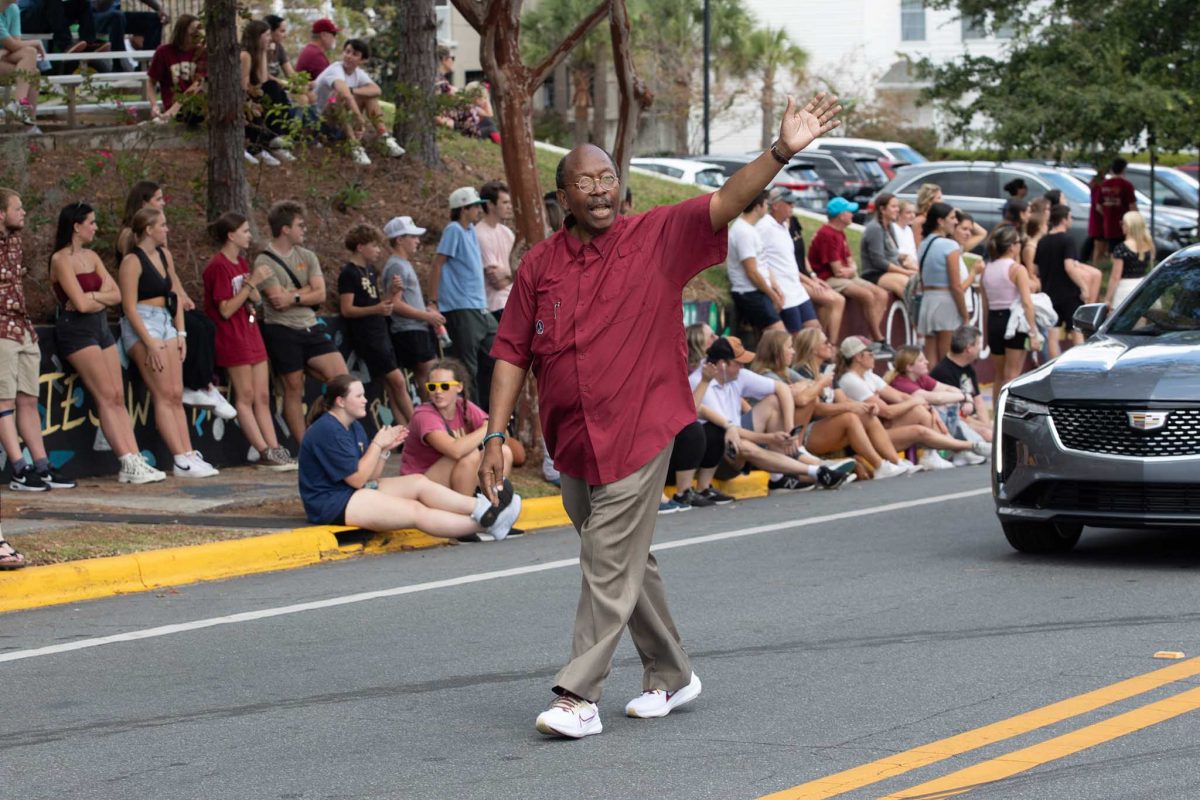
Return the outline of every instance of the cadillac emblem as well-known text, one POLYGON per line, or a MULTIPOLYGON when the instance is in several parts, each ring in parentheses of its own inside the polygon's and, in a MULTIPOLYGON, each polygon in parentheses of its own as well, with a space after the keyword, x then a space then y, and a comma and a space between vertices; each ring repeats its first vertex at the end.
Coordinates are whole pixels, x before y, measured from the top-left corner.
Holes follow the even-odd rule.
POLYGON ((1164 427, 1169 416, 1169 412, 1163 411, 1131 411, 1127 413, 1128 422, 1131 428, 1141 431, 1153 431, 1158 430, 1164 427))

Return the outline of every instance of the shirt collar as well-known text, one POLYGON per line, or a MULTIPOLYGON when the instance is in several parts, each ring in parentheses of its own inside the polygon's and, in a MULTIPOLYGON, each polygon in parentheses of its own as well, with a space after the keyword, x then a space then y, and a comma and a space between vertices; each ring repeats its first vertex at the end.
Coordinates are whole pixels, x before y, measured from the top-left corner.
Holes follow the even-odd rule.
POLYGON ((621 236, 628 219, 625 215, 618 215, 611 226, 599 236, 595 237, 586 245, 568 230, 576 224, 574 216, 568 215, 562 228, 558 233, 562 235, 566 244, 567 251, 572 259, 577 258, 582 254, 586 247, 590 246, 596 250, 602 258, 606 258, 621 236))

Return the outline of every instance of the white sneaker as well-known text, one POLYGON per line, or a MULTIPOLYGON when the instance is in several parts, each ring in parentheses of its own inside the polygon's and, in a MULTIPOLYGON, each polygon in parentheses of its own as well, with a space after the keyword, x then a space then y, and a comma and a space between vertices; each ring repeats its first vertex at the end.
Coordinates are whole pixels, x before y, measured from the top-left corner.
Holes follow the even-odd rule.
POLYGON ((654 718, 663 717, 679 706, 691 701, 701 693, 702 685, 697 675, 693 672, 689 683, 684 687, 674 692, 662 690, 646 691, 626 704, 625 711, 627 716, 637 718, 654 718))
POLYGON ((551 704, 550 708, 538 715, 535 725, 538 731, 547 735, 578 739, 587 736, 601 733, 603 729, 597 705, 588 701, 568 695, 561 695, 551 704))
POLYGON ((264 165, 271 167, 277 167, 281 165, 280 160, 275 157, 269 150, 264 150, 257 154, 258 160, 264 165))
POLYGON ((906 458, 901 458, 898 463, 900 467, 904 468, 908 474, 915 474, 923 471, 926 469, 921 465, 912 463, 911 461, 906 458))
POLYGON ((257 463, 261 459, 261 455, 257 449, 250 445, 247 455, 247 462, 253 464, 257 463))
POLYGON ((972 466, 986 463, 988 459, 971 451, 962 451, 955 454, 952 459, 952 464, 957 467, 964 466, 972 466))
POLYGON ((288 451, 282 447, 268 448, 265 453, 260 454, 259 465, 267 469, 280 472, 289 471, 294 471, 298 469, 298 463, 293 459, 288 451))
POLYGON ((495 541, 500 541, 507 536, 519 517, 522 501, 520 496, 514 494, 510 503, 499 513, 491 526, 485 532, 491 535, 495 541))
POLYGON ((285 148, 275 148, 270 151, 279 162, 295 162, 297 159, 291 151, 285 148))
POLYGON ((977 455, 984 457, 986 459, 991 457, 993 448, 992 447, 992 443, 980 440, 972 443, 972 452, 977 455))
POLYGON ((878 480, 887 479, 902 476, 909 474, 909 470, 900 465, 885 460, 874 470, 873 479, 878 480))
POLYGON ((165 473, 151 467, 140 454, 134 453, 121 458, 121 466, 118 476, 118 483, 143 484, 162 481, 166 478, 165 473))
POLYGON ((176 458, 173 470, 174 477, 185 478, 204 478, 218 476, 220 471, 204 460, 198 451, 193 451, 184 455, 182 459, 176 458))
POLYGON ((231 404, 227 400, 221 392, 214 386, 210 384, 203 392, 209 400, 208 405, 214 409, 214 413, 223 420, 230 420, 236 418, 237 414, 236 408, 231 404))
POLYGON ((259 165, 259 159, 257 158, 247 150, 244 153, 244 157, 248 165, 259 165))
POLYGON ((936 450, 931 448, 926 449, 919 461, 920 465, 927 470, 932 471, 950 469, 954 467, 952 463, 943 458, 936 450))
POLYGON ((391 135, 384 135, 380 137, 381 144, 387 155, 394 158, 403 156, 406 152, 391 135))
POLYGON ((371 165, 371 161, 367 154, 360 144, 351 147, 350 152, 351 157, 355 164, 364 166, 371 165))
POLYGON ((182 404, 197 407, 213 407, 213 400, 203 391, 188 388, 184 388, 182 395, 182 404))
POLYGON ((281 136, 276 136, 268 144, 268 149, 273 151, 278 150, 289 150, 291 146, 287 139, 281 136))

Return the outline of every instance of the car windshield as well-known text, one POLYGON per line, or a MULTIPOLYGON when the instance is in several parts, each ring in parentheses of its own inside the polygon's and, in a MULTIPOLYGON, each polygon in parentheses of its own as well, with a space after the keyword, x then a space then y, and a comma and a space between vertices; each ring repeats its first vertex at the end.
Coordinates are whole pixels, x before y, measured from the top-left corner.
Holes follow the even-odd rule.
POLYGON ((1194 179, 1183 173, 1168 171, 1157 172, 1157 175, 1161 180, 1180 194, 1185 197, 1190 197, 1195 203, 1200 195, 1200 184, 1194 179))
POLYGON ((1089 204, 1091 200, 1089 188, 1077 178, 1071 175, 1052 169, 1037 172, 1039 176, 1053 187, 1062 190, 1063 194, 1070 202, 1089 204))
POLYGON ((718 188, 723 185, 726 179, 724 172, 718 168, 700 170, 695 177, 695 183, 700 185, 718 188))
POLYGON ((1142 335, 1151 335, 1180 331, 1200 330, 1200 263, 1193 258, 1170 263, 1165 263, 1152 271, 1129 299, 1116 313, 1107 329, 1107 333, 1142 335))
POLYGON ((903 145, 899 146, 889 146, 889 151, 895 158, 895 160, 906 162, 910 164, 918 164, 925 163, 929 160, 910 147, 903 145))

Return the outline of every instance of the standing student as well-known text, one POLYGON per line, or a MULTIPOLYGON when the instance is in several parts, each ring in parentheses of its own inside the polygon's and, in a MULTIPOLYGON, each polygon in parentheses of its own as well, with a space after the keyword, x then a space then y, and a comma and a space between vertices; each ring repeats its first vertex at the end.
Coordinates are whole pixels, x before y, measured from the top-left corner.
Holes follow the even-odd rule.
MULTIPOLYGON (((1072 221, 1071 208, 1063 203, 1051 208, 1048 222, 1049 232, 1039 241, 1035 254, 1035 261, 1043 291, 1050 297, 1059 322, 1075 344, 1081 344, 1083 340, 1082 334, 1074 328, 1073 313, 1082 304, 1079 287, 1071 278, 1070 272, 1079 264, 1076 258, 1076 247, 1070 231, 1072 221)), ((1050 334, 1048 343, 1051 356, 1058 356, 1061 335, 1057 326, 1050 334)))
MULTIPOLYGON (((7 457, 11 473, 10 488, 19 491, 41 491, 74 488, 76 483, 62 476, 51 466, 45 449, 38 406, 41 355, 35 328, 27 314, 23 281, 27 271, 23 262, 23 245, 21 234, 24 226, 25 212, 19 195, 11 190, 0 187, 0 443, 7 457), (25 459, 21 444, 22 439, 29 451, 31 459, 25 459)), ((0 567, 6 556, 0 549, 0 567)), ((5 546, 0 536, 0 548, 5 546)))
POLYGON ((399 424, 407 425, 412 416, 413 408, 407 381, 398 366, 389 336, 387 319, 393 312, 395 297, 401 293, 389 285, 381 292, 375 266, 382 254, 383 234, 373 226, 359 223, 347 232, 344 243, 351 256, 338 277, 339 310, 346 323, 351 347, 365 365, 372 379, 382 381, 387 391, 393 415, 399 424))
POLYGON ((1117 157, 1113 160, 1109 176, 1103 179, 1098 190, 1098 196, 1105 240, 1110 250, 1124 239, 1125 235, 1121 228, 1121 222, 1125 214, 1131 210, 1136 210, 1136 194, 1133 184, 1124 176, 1128 163, 1124 158, 1117 157))
POLYGON ((756 224, 766 215, 768 193, 764 190, 752 199, 733 222, 728 233, 728 246, 725 264, 733 298, 739 321, 752 327, 760 333, 771 330, 785 330, 779 313, 783 306, 783 297, 764 261, 764 244, 756 224))
POLYGON ((680 290, 694 275, 725 257, 727 225, 753 202, 782 166, 816 138, 837 126, 835 100, 819 95, 800 110, 789 97, 778 141, 713 193, 630 217, 618 215, 621 180, 611 156, 599 147, 583 144, 564 156, 556 171, 557 201, 570 212, 562 230, 533 248, 522 261, 495 346, 496 367, 479 481, 486 494, 494 499, 503 469, 503 433, 530 368, 535 369, 544 439, 561 474, 564 505, 581 538, 582 585, 569 661, 554 679, 555 699, 534 723, 541 733, 578 738, 603 731, 597 704, 618 643, 628 626, 643 663, 642 693, 624 706, 627 716, 661 717, 698 696, 701 688, 667 606, 663 582, 650 546, 675 433, 696 419, 696 408, 686 380, 680 290))
POLYGON ((793 217, 795 199, 789 190, 777 187, 770 191, 767 201, 768 212, 755 225, 763 246, 762 255, 762 265, 769 273, 782 298, 779 315, 788 333, 795 333, 805 327, 819 327, 820 323, 816 309, 801 281, 799 266, 795 258, 794 244, 789 231, 787 221, 793 217))
POLYGON ((961 249, 954 237, 958 222, 953 208, 944 203, 935 203, 927 210, 917 257, 924 293, 917 322, 917 332, 925 338, 925 352, 929 361, 936 364, 948 351, 951 337, 954 331, 968 319, 965 293, 969 273, 962 259, 961 249))
POLYGON ((153 400, 156 427, 164 443, 173 455, 175 477, 198 478, 216 476, 219 472, 191 447, 188 421, 182 405, 182 363, 184 359, 187 333, 183 328, 183 311, 178 302, 179 282, 171 253, 167 248, 168 227, 165 216, 158 209, 146 208, 136 214, 131 225, 134 243, 131 252, 122 259, 118 277, 123 315, 121 322, 122 341, 130 358, 137 366, 153 400))
POLYGON ((484 270, 487 309, 499 322, 512 287, 513 275, 510 263, 516 235, 504 220, 511 221, 513 215, 511 198, 506 183, 491 180, 480 188, 483 214, 475 227, 484 270))
POLYGON ((996 388, 1003 386, 1022 372, 1028 351, 1042 349, 1032 298, 1031 281, 1025 266, 1018 261, 1021 245, 1017 227, 1003 224, 993 233, 988 242, 989 260, 984 267, 982 286, 988 302, 987 339, 992 359, 996 388), (1011 337, 1006 336, 1011 315, 1022 312, 1026 320, 1028 333, 1017 333, 1011 337))
POLYGON ((429 372, 437 358, 437 346, 430 327, 444 325, 446 320, 434 307, 425 303, 419 280, 411 261, 420 245, 420 238, 427 230, 414 224, 411 216, 394 217, 384 226, 383 233, 389 244, 390 253, 384 267, 381 285, 395 292, 399 287, 399 295, 393 295, 393 310, 388 322, 393 351, 401 366, 412 371, 419 394, 427 399, 426 383, 429 379, 429 372))
POLYGON ((271 365, 283 387, 283 417, 293 438, 298 442, 303 441, 306 425, 302 405, 306 370, 322 383, 347 372, 345 361, 315 312, 326 299, 326 286, 317 255, 303 246, 307 229, 304 207, 297 202, 284 200, 269 208, 267 219, 272 239, 254 261, 255 267, 268 266, 272 274, 261 283, 260 289, 265 299, 263 306, 262 334, 271 365))
POLYGON ((96 404, 102 432, 120 463, 118 482, 140 484, 165 480, 165 473, 152 467, 145 461, 137 444, 131 419, 125 404, 125 389, 116 344, 107 324, 107 308, 122 304, 122 293, 96 253, 87 246, 95 239, 97 225, 93 209, 85 203, 73 203, 64 207, 60 213, 50 265, 50 281, 62 307, 55 324, 58 352, 79 375, 96 404))
POLYGON ((1122 219, 1121 226, 1126 237, 1112 249, 1112 265, 1105 302, 1112 307, 1119 305, 1140 283, 1152 267, 1155 254, 1154 242, 1148 231, 1145 219, 1140 212, 1134 210, 1126 213, 1122 219))
POLYGON ((204 269, 205 311, 216 324, 216 363, 228 371, 238 414, 239 426, 250 444, 260 454, 259 465, 278 471, 295 470, 297 464, 277 440, 272 416, 269 371, 265 346, 257 324, 254 306, 261 303, 260 287, 273 273, 267 265, 259 265, 251 272, 245 254, 252 240, 249 224, 243 215, 227 211, 210 225, 211 238, 221 247, 204 269))

